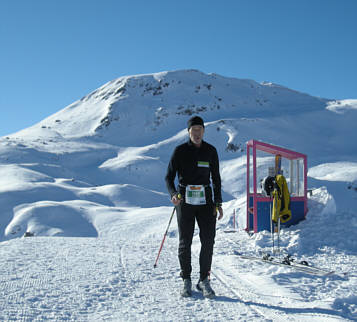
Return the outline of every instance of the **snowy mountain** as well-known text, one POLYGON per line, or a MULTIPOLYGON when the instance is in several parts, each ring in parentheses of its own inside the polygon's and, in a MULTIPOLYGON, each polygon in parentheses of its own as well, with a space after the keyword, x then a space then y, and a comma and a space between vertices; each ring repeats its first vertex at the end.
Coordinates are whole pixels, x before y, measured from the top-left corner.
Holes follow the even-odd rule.
MULTIPOLYGON (((357 100, 334 100, 314 97, 271 83, 229 78, 214 74, 205 74, 195 69, 154 74, 120 77, 33 126, 0 139, 0 227, 1 255, 9 265, 2 267, 0 276, 6 284, 0 300, 0 318, 33 319, 36 315, 41 318, 137 320, 217 320, 234 319, 259 320, 336 320, 357 318, 356 236, 357 220, 356 206, 357 194, 357 144, 355 126, 357 119, 357 100), (203 301, 198 297, 184 302, 177 309, 178 297, 178 271, 176 226, 172 226, 161 268, 153 272, 151 267, 169 216, 172 210, 164 183, 166 167, 174 147, 187 139, 186 122, 191 115, 200 115, 206 122, 205 140, 216 146, 220 157, 225 216, 218 226, 213 276, 221 296, 216 304, 203 301), (251 254, 270 248, 270 235, 263 231, 250 238, 245 232, 245 178, 246 156, 245 143, 251 138, 285 147, 308 155, 308 186, 312 189, 307 220, 282 232, 282 246, 290 253, 336 271, 352 271, 349 278, 337 276, 319 279, 285 269, 250 263, 234 258, 233 251, 237 249, 251 254), (22 286, 30 280, 28 274, 33 274, 35 281, 52 280, 53 286, 36 287, 25 296, 20 297, 22 286), (233 208, 237 213, 239 229, 236 234, 224 234, 224 230, 231 227, 233 208), (67 289, 73 290, 73 298, 63 299, 63 305, 56 305, 58 298, 53 294, 65 294, 67 289), (38 237, 31 239, 20 239, 28 231, 38 237), (168 296, 151 290, 166 288, 168 296), (277 302, 267 296, 275 289, 277 302), (10 299, 8 292, 19 294, 15 301, 10 299), (37 259, 32 264, 30 252, 35 252, 37 259), (66 267, 67 259, 73 268, 73 274, 66 267), (73 282, 67 283, 60 279, 65 275, 73 282), (20 268, 30 260, 29 270, 20 268), (74 248, 80 259, 69 253, 74 248), (89 258, 97 258, 96 262, 88 265, 89 258), (150 293, 144 299, 140 291, 150 293), (232 285, 233 289, 227 293, 227 285, 232 285), (21 313, 13 313, 25 306, 21 313), (43 275, 37 275, 39 267, 43 275), (293 290, 287 283, 295 285, 293 290)), ((193 248, 198 252, 199 242, 196 236, 193 248)))

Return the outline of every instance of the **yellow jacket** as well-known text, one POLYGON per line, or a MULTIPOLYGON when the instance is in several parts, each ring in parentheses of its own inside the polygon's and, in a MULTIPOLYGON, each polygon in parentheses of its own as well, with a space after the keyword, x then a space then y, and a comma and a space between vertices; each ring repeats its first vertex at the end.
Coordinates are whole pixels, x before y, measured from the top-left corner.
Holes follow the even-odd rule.
POLYGON ((290 196, 286 180, 283 175, 277 175, 275 179, 276 183, 276 186, 272 194, 273 198, 273 202, 272 219, 274 222, 278 222, 278 218, 280 217, 280 222, 284 223, 290 220, 292 216, 290 208, 290 196))

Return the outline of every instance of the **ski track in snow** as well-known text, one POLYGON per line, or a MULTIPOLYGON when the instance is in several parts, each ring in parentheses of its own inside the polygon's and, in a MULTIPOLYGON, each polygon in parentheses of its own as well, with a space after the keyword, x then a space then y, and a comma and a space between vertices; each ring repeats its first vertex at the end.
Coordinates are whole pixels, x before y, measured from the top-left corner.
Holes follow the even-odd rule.
MULTIPOLYGON (((149 243, 106 239, 94 238, 58 238, 33 238, 13 240, 2 244, 1 252, 2 258, 7 258, 6 263, 1 269, 1 283, 0 320, 84 320, 173 321, 184 320, 191 321, 199 316, 199 320, 209 320, 220 321, 234 319, 234 312, 238 309, 240 317, 245 316, 242 312, 246 311, 247 319, 255 320, 256 316, 235 298, 220 296, 214 301, 206 300, 196 291, 192 299, 180 299, 179 290, 182 283, 178 276, 176 256, 173 245, 164 251, 159 268, 153 269, 153 254, 156 250, 158 239, 149 243)), ((220 286, 219 293, 224 293, 220 286)))
POLYGON ((237 243, 233 240, 227 238, 224 232, 219 235, 216 247, 226 249, 220 254, 216 256, 217 266, 212 274, 244 303, 250 306, 266 319, 274 321, 338 321, 345 320, 345 316, 339 312, 331 308, 331 300, 324 303, 324 299, 318 301, 314 301, 296 291, 302 283, 298 283, 295 288, 293 283, 289 283, 289 276, 296 276, 310 281, 315 284, 319 279, 321 284, 325 284, 328 279, 292 271, 288 268, 282 268, 270 267, 268 264, 242 260, 238 257, 227 255, 237 247, 237 243), (278 282, 278 283, 268 276, 275 271, 279 275, 286 276, 286 283, 278 282), (268 271, 261 271, 262 268, 268 269, 268 271), (250 274, 254 270, 254 275, 250 274))
MULTIPOLYGON (((57 320, 94 321, 103 320, 124 321, 224 321, 233 320, 256 321, 334 321, 349 320, 338 311, 333 309, 329 304, 321 305, 321 301, 312 302, 291 288, 269 280, 269 276, 259 275, 259 263, 249 267, 250 264, 228 255, 234 244, 224 233, 218 230, 212 277, 212 285, 218 296, 213 300, 204 299, 198 291, 194 290, 193 297, 182 299, 179 294, 182 282, 178 275, 177 244, 177 237, 175 233, 168 236, 156 269, 152 267, 161 240, 159 234, 136 239, 94 238, 75 238, 53 237, 21 238, 1 243, 0 255, 4 262, 0 269, 1 282, 0 311, 0 319, 25 321, 40 320, 57 320), (255 276, 257 284, 254 284, 254 277, 250 274, 253 266, 257 271, 255 276)), ((196 235, 193 245, 193 285, 198 269, 198 258, 199 242, 196 235)))

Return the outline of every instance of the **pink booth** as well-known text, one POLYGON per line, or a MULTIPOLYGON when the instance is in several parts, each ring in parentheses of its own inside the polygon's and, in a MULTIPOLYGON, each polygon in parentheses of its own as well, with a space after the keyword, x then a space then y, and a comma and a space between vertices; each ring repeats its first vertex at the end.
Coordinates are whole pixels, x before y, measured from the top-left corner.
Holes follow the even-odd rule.
POLYGON ((281 162, 281 173, 286 179, 290 193, 292 218, 282 226, 289 226, 297 223, 305 218, 308 211, 307 206, 307 155, 277 146, 255 140, 250 140, 247 144, 247 212, 246 231, 255 233, 264 230, 270 231, 270 215, 272 204, 271 198, 267 196, 262 185, 264 179, 268 176, 275 176, 276 169, 275 164, 275 155, 280 156, 281 162))

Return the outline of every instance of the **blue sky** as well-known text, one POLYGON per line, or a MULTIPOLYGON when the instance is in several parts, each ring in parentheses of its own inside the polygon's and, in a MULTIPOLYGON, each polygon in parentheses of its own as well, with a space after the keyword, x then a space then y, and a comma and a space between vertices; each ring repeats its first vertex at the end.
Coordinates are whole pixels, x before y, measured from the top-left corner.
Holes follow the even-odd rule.
POLYGON ((208 73, 213 72, 226 76, 274 82, 316 96, 341 99, 357 97, 357 0, 229 0, 225 1, 195 0, 150 0, 96 0, 0 0, 0 137, 32 125, 61 109, 107 82, 120 76, 192 68, 208 73))

